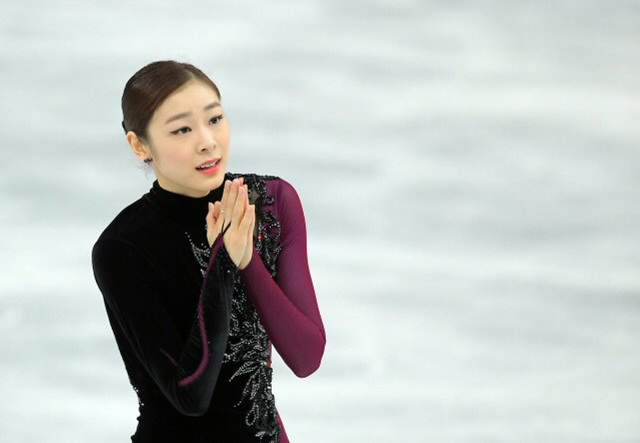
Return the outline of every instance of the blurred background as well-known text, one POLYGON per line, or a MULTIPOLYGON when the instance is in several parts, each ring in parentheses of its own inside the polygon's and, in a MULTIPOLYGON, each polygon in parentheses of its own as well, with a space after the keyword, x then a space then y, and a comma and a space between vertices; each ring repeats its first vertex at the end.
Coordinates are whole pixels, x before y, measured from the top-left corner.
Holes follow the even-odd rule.
POLYGON ((310 267, 328 336, 322 367, 309 378, 299 379, 275 356, 274 395, 292 443, 359 442, 640 442, 640 135, 640 2, 627 0, 455 1, 422 0, 174 1, 101 2, 24 0, 0 2, 0 408, 0 442, 126 442, 137 426, 137 399, 127 379, 91 268, 90 251, 99 234, 121 209, 148 191, 154 178, 138 165, 122 133, 120 99, 127 78, 147 63, 167 58, 194 63, 218 83, 232 130, 230 171, 278 175, 293 184, 301 197, 307 221, 310 267))

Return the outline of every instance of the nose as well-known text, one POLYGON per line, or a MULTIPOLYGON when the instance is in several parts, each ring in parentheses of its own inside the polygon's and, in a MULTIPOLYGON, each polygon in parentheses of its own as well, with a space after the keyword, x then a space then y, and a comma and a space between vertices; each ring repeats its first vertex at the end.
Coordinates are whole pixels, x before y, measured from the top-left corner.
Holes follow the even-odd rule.
POLYGON ((203 129, 201 139, 199 143, 199 151, 202 152, 211 151, 215 149, 217 145, 215 138, 211 132, 206 129, 203 129))

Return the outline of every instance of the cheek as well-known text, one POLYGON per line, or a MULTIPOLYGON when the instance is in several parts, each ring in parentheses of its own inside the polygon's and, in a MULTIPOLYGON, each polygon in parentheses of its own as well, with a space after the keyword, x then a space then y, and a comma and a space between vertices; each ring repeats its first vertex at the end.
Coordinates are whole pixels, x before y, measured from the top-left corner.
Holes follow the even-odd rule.
POLYGON ((219 142, 220 142, 221 146, 224 150, 228 151, 230 138, 230 132, 228 129, 222 133, 220 137, 219 142))
POLYGON ((193 156, 190 156, 186 149, 180 149, 180 146, 174 146, 168 143, 163 145, 162 149, 156 150, 160 161, 164 166, 170 168, 174 165, 178 166, 187 163, 193 163, 193 156))
POLYGON ((228 151, 229 149, 229 145, 230 137, 228 133, 221 141, 221 146, 223 150, 228 151))
POLYGON ((186 149, 186 142, 178 137, 172 139, 168 139, 167 141, 163 146, 164 148, 163 152, 167 157, 174 158, 178 159, 179 158, 185 157, 188 152, 188 149, 186 149))

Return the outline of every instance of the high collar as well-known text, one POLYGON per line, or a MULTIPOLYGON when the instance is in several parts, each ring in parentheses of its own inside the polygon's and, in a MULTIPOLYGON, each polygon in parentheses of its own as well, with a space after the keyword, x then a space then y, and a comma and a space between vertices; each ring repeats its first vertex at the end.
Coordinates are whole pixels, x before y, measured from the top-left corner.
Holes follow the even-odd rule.
POLYGON ((154 181, 152 187, 144 197, 164 216, 178 223, 183 226, 192 226, 205 224, 205 218, 208 211, 208 203, 222 200, 224 188, 224 182, 230 178, 227 172, 225 177, 221 185, 217 188, 210 191, 209 194, 203 197, 191 197, 169 191, 161 187, 157 180, 154 181))

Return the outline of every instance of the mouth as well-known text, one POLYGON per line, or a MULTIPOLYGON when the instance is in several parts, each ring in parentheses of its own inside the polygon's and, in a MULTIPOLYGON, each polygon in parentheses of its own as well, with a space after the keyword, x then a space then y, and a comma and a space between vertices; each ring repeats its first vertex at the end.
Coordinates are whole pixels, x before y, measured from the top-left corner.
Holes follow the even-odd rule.
POLYGON ((197 170, 205 170, 213 168, 219 165, 221 161, 221 158, 216 159, 210 160, 204 163, 203 163, 196 167, 197 170))

